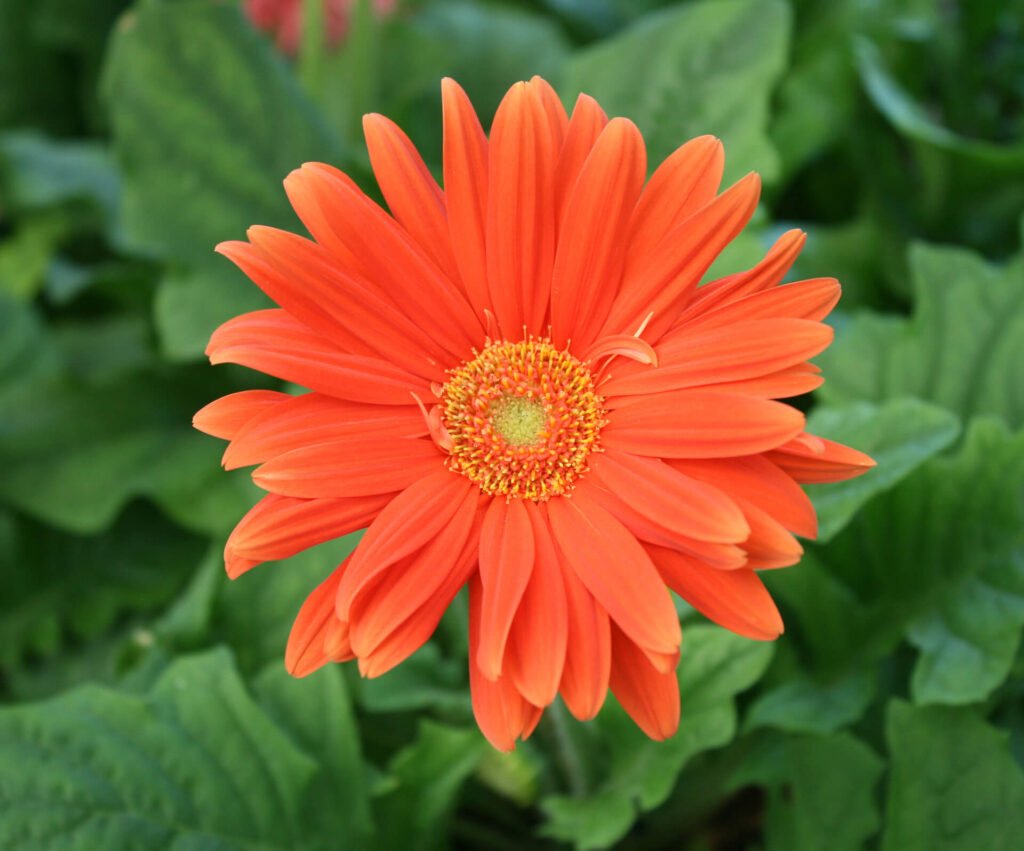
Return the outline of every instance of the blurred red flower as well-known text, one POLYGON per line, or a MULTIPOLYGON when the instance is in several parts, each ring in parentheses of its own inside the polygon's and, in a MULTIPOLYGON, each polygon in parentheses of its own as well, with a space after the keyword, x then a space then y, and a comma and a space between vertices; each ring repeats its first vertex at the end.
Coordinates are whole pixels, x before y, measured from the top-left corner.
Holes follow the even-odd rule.
MULTIPOLYGON (((279 48, 288 55, 295 55, 298 51, 303 36, 303 0, 245 0, 244 9, 247 16, 257 28, 273 35, 279 48)), ((329 45, 336 46, 344 39, 348 29, 350 15, 357 0, 323 0, 326 38, 329 45)), ((372 6, 379 15, 391 14, 398 0, 372 0, 372 6)))

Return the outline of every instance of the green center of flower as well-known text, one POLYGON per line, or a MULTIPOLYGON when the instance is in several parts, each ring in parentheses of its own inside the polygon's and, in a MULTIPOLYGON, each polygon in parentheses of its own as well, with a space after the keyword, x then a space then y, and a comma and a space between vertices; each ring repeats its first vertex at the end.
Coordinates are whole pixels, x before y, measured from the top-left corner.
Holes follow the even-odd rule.
POLYGON ((541 438, 541 433, 547 422, 547 412, 540 400, 517 396, 504 396, 494 402, 490 406, 492 422, 498 433, 512 446, 527 446, 537 444, 541 438))

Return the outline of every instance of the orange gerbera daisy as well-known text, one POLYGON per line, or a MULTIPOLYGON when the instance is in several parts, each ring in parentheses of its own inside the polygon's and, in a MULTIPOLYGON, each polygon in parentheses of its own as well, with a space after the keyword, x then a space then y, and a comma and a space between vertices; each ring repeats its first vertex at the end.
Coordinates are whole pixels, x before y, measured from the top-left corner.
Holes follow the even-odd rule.
POLYGON ((759 200, 759 180, 753 173, 718 195, 724 155, 719 140, 702 136, 680 147, 648 179, 644 143, 634 123, 607 118, 595 100, 582 94, 569 118, 549 84, 536 78, 512 87, 497 111, 488 140, 464 92, 451 79, 443 82, 444 190, 438 186, 407 136, 384 116, 368 115, 364 123, 372 165, 392 215, 379 208, 344 173, 324 164, 307 164, 287 177, 285 190, 314 240, 262 226, 218 247, 281 307, 235 317, 214 332, 207 351, 213 363, 237 363, 310 388, 305 396, 252 390, 223 397, 196 414, 196 427, 230 441, 224 466, 258 465, 252 477, 269 494, 244 517, 226 544, 227 571, 234 578, 257 565, 368 526, 360 545, 310 596, 298 615, 286 653, 287 668, 302 677, 328 662, 356 658, 364 676, 381 675, 422 646, 461 587, 470 587, 470 687, 477 721, 491 743, 504 750, 528 735, 558 693, 576 718, 593 718, 610 688, 645 733, 660 740, 677 729, 680 626, 669 588, 713 620, 751 639, 773 639, 784 626, 756 571, 795 564, 803 552, 793 535, 814 537, 817 518, 799 482, 833 481, 860 474, 874 464, 864 454, 806 433, 803 414, 778 400, 819 387, 819 370, 805 361, 828 346, 833 332, 822 321, 841 293, 833 278, 778 285, 805 241, 801 231, 788 231, 755 268, 697 287, 713 260, 747 223, 759 200))

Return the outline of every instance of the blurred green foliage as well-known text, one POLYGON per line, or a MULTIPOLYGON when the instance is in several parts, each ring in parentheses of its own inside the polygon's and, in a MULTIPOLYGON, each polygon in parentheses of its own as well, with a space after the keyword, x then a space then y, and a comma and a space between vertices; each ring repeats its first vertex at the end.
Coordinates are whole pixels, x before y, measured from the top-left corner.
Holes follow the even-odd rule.
POLYGON ((1024 3, 1019 0, 492 0, 407 0, 392 19, 378 20, 360 5, 343 48, 287 60, 225 0, 0 0, 0 702, 0 847, 7 849, 308 849, 555 848, 965 851, 1021 848, 1024 794, 1024 254, 1024 3), (220 471, 217 442, 191 431, 190 415, 212 397, 274 383, 258 374, 201 362, 208 333, 226 318, 267 303, 212 247, 256 223, 298 227, 279 183, 292 168, 315 158, 339 164, 375 195, 357 120, 367 110, 397 119, 439 171, 439 77, 459 78, 487 122, 509 84, 537 73, 551 80, 569 105, 581 89, 642 126, 654 164, 689 136, 714 132, 725 141, 730 179, 758 169, 767 187, 759 215, 714 270, 725 274, 753 261, 782 227, 803 226, 810 238, 795 273, 843 280, 836 345, 819 359, 829 381, 809 402, 814 430, 872 452, 881 465, 864 479, 812 489, 823 527, 801 566, 768 576, 789 628, 774 646, 737 638, 687 612, 680 678, 684 720, 676 738, 650 743, 611 701, 596 721, 581 726, 555 707, 535 737, 508 756, 491 751, 473 725, 465 675, 465 610, 457 605, 422 652, 378 681, 361 681, 348 666, 295 682, 282 669, 283 643, 302 598, 356 542, 339 540, 228 585, 219 558, 225 535, 258 495, 245 474, 220 471))

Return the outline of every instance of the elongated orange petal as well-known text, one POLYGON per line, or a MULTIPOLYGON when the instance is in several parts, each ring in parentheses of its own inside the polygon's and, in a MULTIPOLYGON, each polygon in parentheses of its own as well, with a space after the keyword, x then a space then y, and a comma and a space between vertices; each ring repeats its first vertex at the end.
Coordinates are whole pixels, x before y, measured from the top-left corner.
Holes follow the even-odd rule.
POLYGON ((502 675, 510 677, 518 690, 531 704, 542 707, 551 703, 556 696, 564 669, 568 637, 568 611, 561 565, 544 516, 535 503, 524 501, 531 525, 535 548, 535 562, 509 633, 502 675))
POLYGON ((696 291, 690 303, 677 320, 680 325, 688 322, 693 316, 708 312, 727 303, 776 286, 781 282, 805 244, 806 234, 796 228, 785 233, 779 238, 761 261, 749 270, 710 283, 696 291))
POLYGON ((552 343, 562 349, 570 338, 578 351, 586 351, 608 314, 624 262, 626 234, 630 215, 642 188, 646 172, 646 153, 642 137, 634 123, 617 117, 604 128, 583 166, 576 184, 567 201, 565 222, 560 231, 551 284, 551 311, 552 343))
POLYGON ((739 322, 729 326, 691 331, 688 327, 665 336, 658 345, 659 367, 653 370, 626 364, 601 387, 604 396, 648 394, 734 381, 772 374, 807 360, 823 351, 833 339, 834 332, 829 325, 800 319, 779 318, 739 322))
POLYGON ((739 503, 751 527, 751 534, 742 546, 748 553, 747 567, 754 569, 766 569, 786 567, 797 563, 803 555, 803 549, 797 540, 769 513, 748 501, 739 498, 739 503))
POLYGON ((444 139, 443 143, 444 177, 450 242, 457 247, 455 256, 461 281, 471 304, 480 317, 488 304, 486 245, 485 229, 488 189, 488 142, 477 116, 464 91, 456 82, 446 77, 442 82, 444 139))
POLYGON ((572 499, 555 499, 548 502, 548 512, 555 539, 564 559, 613 620, 635 641, 643 647, 661 653, 673 653, 680 643, 679 622, 669 594, 641 545, 619 522, 581 489, 577 489, 572 499))
POLYGON ((690 331, 705 331, 715 328, 728 327, 748 320, 786 318, 802 319, 820 322, 833 310, 841 295, 841 287, 834 278, 816 278, 773 287, 734 300, 725 302, 704 312, 696 313, 675 325, 672 334, 683 327, 690 331))
POLYGON ((636 401, 621 406, 609 413, 609 423, 602 432, 602 442, 607 448, 640 455, 667 458, 729 457, 752 454, 776 448, 800 433, 804 424, 804 416, 795 408, 773 401, 701 390, 683 390, 636 397, 636 401))
POLYGON ((348 401, 317 393, 311 393, 302 396, 288 397, 286 402, 268 409, 253 418, 237 433, 225 452, 223 461, 225 468, 230 469, 260 463, 289 451, 342 438, 372 435, 376 438, 400 439, 425 436, 427 431, 422 415, 416 406, 383 406, 348 401))
POLYGON ((783 632, 783 623, 773 600, 756 574, 751 570, 743 569, 731 571, 716 570, 689 556, 667 548, 648 546, 647 550, 662 576, 672 590, 706 616, 727 629, 749 638, 760 640, 772 640, 783 632))
POLYGON ((399 664, 424 644, 434 632, 441 618, 459 591, 469 580, 476 569, 481 515, 478 510, 466 543, 452 570, 448 572, 443 581, 429 597, 406 619, 392 628, 385 638, 367 655, 359 658, 359 670, 364 677, 377 677, 399 664))
POLYGON ((738 458, 697 460, 679 459, 668 462, 674 468, 687 475, 713 485, 730 495, 748 500, 770 514, 787 529, 804 537, 813 538, 817 532, 817 521, 814 507, 804 490, 775 464, 760 455, 738 458))
POLYGON ((394 495, 382 494, 373 496, 307 500, 268 494, 245 515, 232 532, 225 545, 225 562, 228 575, 233 579, 262 562, 280 560, 329 540, 346 535, 368 526, 394 495))
POLYGON ((486 227, 488 274, 490 299, 500 331, 509 340, 520 340, 524 327, 533 334, 542 333, 546 318, 555 250, 554 173, 558 154, 547 124, 548 118, 537 88, 530 83, 519 83, 512 87, 499 106, 491 130, 489 153, 489 182, 486 227))
POLYGON ((340 339, 350 344, 355 341, 371 355, 384 358, 430 380, 443 380, 444 372, 440 364, 450 362, 450 356, 402 311, 374 293, 366 282, 342 267, 320 246, 299 236, 271 228, 253 227, 247 232, 264 263, 259 267, 251 257, 243 262, 237 257, 232 257, 276 301, 303 321, 305 315, 316 316, 318 310, 329 320, 320 327, 310 326, 338 344, 340 339))
POLYGON ((608 122, 607 116, 594 99, 586 94, 580 94, 576 103, 567 128, 559 159, 556 174, 556 205, 558 212, 559 232, 564 226, 565 211, 568 200, 574 189, 580 172, 594 144, 608 122))
POLYGON ((392 500, 369 528, 360 543, 345 579, 338 588, 338 615, 344 620, 349 620, 349 611, 353 597, 368 582, 389 566, 418 550, 441 531, 451 519, 472 486, 468 479, 442 468, 414 483, 392 500))
POLYGON ((505 676, 492 680, 486 677, 475 661, 480 657, 481 631, 484 625, 482 596, 483 592, 479 578, 474 578, 470 585, 470 614, 469 618, 470 644, 469 673, 471 694, 474 714, 483 734, 494 747, 503 751, 510 751, 514 748, 516 739, 527 733, 536 724, 536 713, 527 701, 520 695, 509 677, 505 676))
MULTIPOLYGON (((706 385, 706 389, 732 394, 746 395, 769 399, 786 399, 809 393, 819 388, 825 382, 820 369, 811 363, 801 363, 777 372, 751 378, 722 382, 706 385)), ((628 400, 631 397, 618 397, 617 402, 628 400)))
POLYGON ((559 690, 569 711, 580 720, 588 720, 596 716, 605 701, 609 680, 611 659, 610 626, 608 614, 596 601, 571 568, 565 565, 562 569, 566 594, 568 638, 564 668, 559 690))
POLYGON ((741 231, 755 211, 760 193, 760 179, 752 173, 739 181, 696 213, 674 227, 644 259, 626 270, 620 290, 601 334, 628 333, 634 331, 649 314, 654 313, 644 336, 653 343, 673 324, 678 310, 697 286, 701 278, 724 247, 741 231))
POLYGON ((355 658, 349 640, 349 623, 335 619, 330 620, 323 632, 323 652, 332 662, 342 662, 349 661, 355 658))
POLYGON ((715 136, 705 135, 686 142, 658 166, 644 190, 630 221, 629 250, 627 265, 631 268, 640 262, 677 226, 713 200, 721 183, 724 166, 724 147, 715 136))
POLYGON ((393 215, 424 250, 452 280, 457 280, 458 271, 454 260, 448 226, 444 193, 437 184, 416 148, 408 137, 393 121, 379 114, 370 114, 363 117, 363 127, 372 166, 382 193, 393 215))
POLYGON ((241 315, 223 324, 213 334, 206 350, 212 364, 235 363, 340 398, 371 403, 407 405, 412 394, 426 395, 430 392, 428 382, 384 360, 347 354, 336 348, 326 339, 314 333, 282 310, 270 309, 241 315))
MULTIPOLYGON (((613 624, 612 629, 612 662, 610 678, 610 687, 621 705, 642 730, 653 740, 662 741, 673 735, 678 727, 680 715, 680 692, 674 664, 666 671, 657 670, 641 649, 613 624)), ((678 652, 673 658, 678 662, 678 652)))
POLYGON ((699 540, 720 543, 738 543, 746 540, 750 530, 742 512, 726 494, 712 486, 682 474, 660 460, 610 450, 592 458, 590 465, 590 477, 612 493, 621 495, 656 525, 699 540))
POLYGON ((334 600, 338 584, 347 567, 348 559, 330 574, 307 598, 300 609, 290 633, 285 654, 285 666, 289 673, 296 677, 305 677, 332 660, 324 650, 324 637, 331 624, 335 621, 334 600))
POLYGON ((801 435, 800 438, 780 446, 774 451, 766 454, 767 458, 775 463, 797 481, 803 483, 824 483, 844 480, 864 474, 877 464, 874 460, 862 452, 832 441, 810 435, 801 435), (810 438, 820 447, 820 452, 808 447, 805 437, 810 438))
POLYGON ((433 441, 422 439, 401 439, 360 436, 302 447, 272 458, 253 471, 253 481, 267 491, 300 498, 332 498, 396 492, 405 488, 441 467, 442 456, 433 441))
POLYGON ((476 663, 485 677, 495 681, 502 673, 502 664, 509 632, 518 606, 529 581, 535 561, 534 538, 530 518, 523 500, 512 500, 507 503, 499 499, 494 499, 487 510, 482 527, 479 558, 480 581, 482 589, 480 637, 476 663))
POLYGON ((479 342, 482 328, 460 290, 402 228, 339 171, 321 163, 311 163, 292 173, 285 181, 286 187, 303 186, 299 191, 309 191, 321 206, 326 222, 336 236, 357 258, 369 277, 378 283, 400 309, 416 317, 417 324, 450 353, 461 359, 479 342))
POLYGON ((226 395, 206 405, 193 416, 193 425, 197 430, 216 437, 230 440, 248 423, 260 414, 292 398, 289 394, 267 390, 247 390, 226 395))

